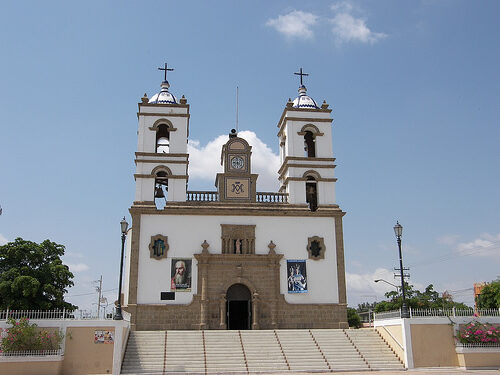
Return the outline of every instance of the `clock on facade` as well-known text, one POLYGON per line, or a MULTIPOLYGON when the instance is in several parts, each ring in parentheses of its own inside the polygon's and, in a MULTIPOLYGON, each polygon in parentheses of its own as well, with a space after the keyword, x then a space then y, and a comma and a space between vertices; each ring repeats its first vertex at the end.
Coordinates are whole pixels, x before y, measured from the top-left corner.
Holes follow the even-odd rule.
POLYGON ((237 169, 241 169, 243 168, 245 163, 243 158, 239 156, 236 156, 231 159, 231 164, 232 168, 237 169))

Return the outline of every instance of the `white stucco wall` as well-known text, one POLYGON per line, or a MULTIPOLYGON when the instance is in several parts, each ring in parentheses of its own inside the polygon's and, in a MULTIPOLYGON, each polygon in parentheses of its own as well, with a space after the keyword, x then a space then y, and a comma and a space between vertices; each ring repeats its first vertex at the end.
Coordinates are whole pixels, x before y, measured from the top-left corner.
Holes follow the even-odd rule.
POLYGON ((276 244, 275 252, 284 254, 281 264, 280 273, 281 292, 289 303, 338 303, 337 275, 334 219, 315 217, 279 217, 211 216, 142 215, 141 224, 138 281, 138 304, 185 304, 191 302, 193 294, 197 294, 197 266, 193 254, 201 252, 201 244, 205 239, 210 245, 209 252, 214 253, 221 253, 221 224, 256 225, 256 241, 255 246, 256 254, 268 254, 268 245, 271 240, 276 244), (171 258, 192 258, 192 292, 177 292, 175 301, 160 301, 160 291, 170 291, 171 258), (287 260, 307 260, 308 293, 289 294, 287 287, 287 260), (150 258, 149 245, 152 236, 159 234, 168 236, 168 258, 159 260, 150 258), (308 259, 307 246, 308 238, 316 235, 324 238, 326 248, 325 259, 317 261, 308 259))

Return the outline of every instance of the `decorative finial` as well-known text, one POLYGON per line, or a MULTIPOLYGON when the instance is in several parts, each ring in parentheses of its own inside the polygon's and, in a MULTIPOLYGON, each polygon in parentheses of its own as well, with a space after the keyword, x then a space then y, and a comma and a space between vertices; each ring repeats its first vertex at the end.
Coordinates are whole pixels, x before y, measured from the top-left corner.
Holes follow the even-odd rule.
POLYGON ((267 254, 274 254, 272 255, 276 254, 275 250, 274 250, 276 246, 272 240, 271 240, 269 244, 268 243, 269 253, 267 254))
POLYGON ((323 109, 327 109, 329 106, 327 102, 325 101, 327 100, 324 100, 321 107, 323 109))
POLYGON ((164 68, 160 68, 159 66, 158 70, 163 70, 164 72, 164 81, 167 81, 167 71, 174 71, 174 69, 172 68, 168 68, 167 63, 166 62, 164 65, 164 68))
POLYGON ((201 246, 203 250, 202 249, 202 254, 207 254, 209 253, 208 249, 210 245, 208 243, 205 239, 204 241, 201 245, 201 246))
POLYGON ((286 107, 291 107, 293 106, 293 102, 292 102, 291 98, 289 98, 287 104, 286 102, 286 107))
POLYGON ((143 97, 141 99, 142 103, 148 103, 149 101, 147 94, 145 93, 143 97))
POLYGON ((187 100, 183 94, 180 100, 180 104, 187 104, 187 100))
POLYGON ((299 71, 294 73, 295 75, 299 75, 300 77, 300 86, 303 86, 303 76, 307 76, 310 74, 304 73, 303 74, 302 66, 299 71))

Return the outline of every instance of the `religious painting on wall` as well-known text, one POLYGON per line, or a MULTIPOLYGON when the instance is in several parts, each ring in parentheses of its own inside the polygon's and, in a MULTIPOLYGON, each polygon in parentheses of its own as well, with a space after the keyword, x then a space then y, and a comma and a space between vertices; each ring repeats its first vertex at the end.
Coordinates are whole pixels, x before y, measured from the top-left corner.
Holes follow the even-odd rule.
POLYGON ((288 293, 304 293, 308 292, 307 287, 306 260, 287 260, 288 293))
POLYGON ((109 344, 114 342, 113 331, 109 331, 95 330, 94 333, 94 343, 96 344, 100 344, 104 343, 105 344, 109 344))
POLYGON ((192 259, 176 258, 172 258, 171 273, 171 291, 182 292, 191 292, 191 279, 192 263, 192 259))

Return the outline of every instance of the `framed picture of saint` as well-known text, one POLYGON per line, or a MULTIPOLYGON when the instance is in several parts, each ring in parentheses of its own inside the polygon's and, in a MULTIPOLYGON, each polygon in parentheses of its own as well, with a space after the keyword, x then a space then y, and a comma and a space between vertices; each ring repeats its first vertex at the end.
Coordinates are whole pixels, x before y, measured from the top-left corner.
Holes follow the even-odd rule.
POLYGON ((191 291, 191 279, 192 263, 192 259, 178 258, 172 258, 171 271, 171 291, 182 292, 187 292, 191 291))
POLYGON ((308 290, 307 281, 306 264, 306 260, 287 260, 287 275, 288 293, 306 293, 308 290))

